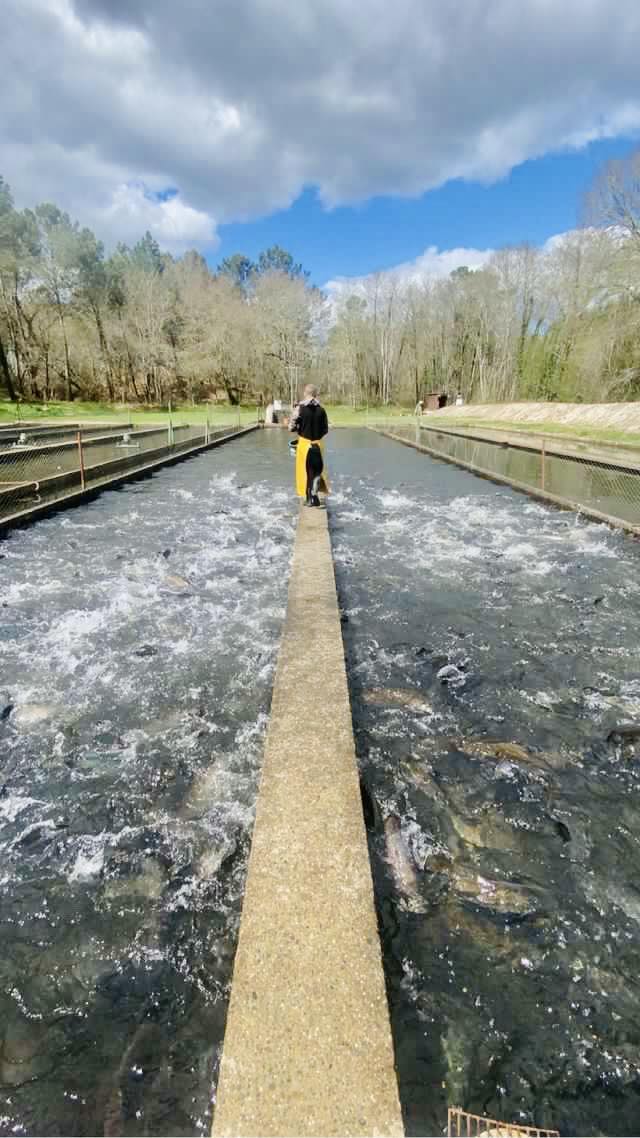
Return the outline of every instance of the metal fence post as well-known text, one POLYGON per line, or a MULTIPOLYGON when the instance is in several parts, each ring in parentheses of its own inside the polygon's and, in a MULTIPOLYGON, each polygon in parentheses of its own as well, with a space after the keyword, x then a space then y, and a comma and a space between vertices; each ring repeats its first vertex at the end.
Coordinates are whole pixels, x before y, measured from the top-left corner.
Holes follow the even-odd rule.
POLYGON ((541 489, 545 491, 545 467, 546 465, 545 461, 546 455, 545 444, 545 440, 543 437, 541 440, 541 489))
POLYGON ((210 439, 209 438, 209 423, 208 412, 207 414, 205 424, 205 445, 209 443, 210 439))
POLYGON ((86 486, 84 459, 81 430, 78 430, 77 435, 77 442, 79 458, 80 479, 81 485, 81 489, 84 490, 86 486))

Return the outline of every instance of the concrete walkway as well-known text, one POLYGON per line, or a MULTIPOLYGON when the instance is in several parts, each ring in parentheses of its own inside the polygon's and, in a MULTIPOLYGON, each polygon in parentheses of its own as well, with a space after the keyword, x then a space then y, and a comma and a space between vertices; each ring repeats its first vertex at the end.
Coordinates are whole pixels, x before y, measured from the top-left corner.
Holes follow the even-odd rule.
POLYGON ((399 1135, 403 1132, 356 764, 342 641, 326 511, 301 509, 294 552, 286 621, 278 662, 213 1124, 214 1136, 399 1135))

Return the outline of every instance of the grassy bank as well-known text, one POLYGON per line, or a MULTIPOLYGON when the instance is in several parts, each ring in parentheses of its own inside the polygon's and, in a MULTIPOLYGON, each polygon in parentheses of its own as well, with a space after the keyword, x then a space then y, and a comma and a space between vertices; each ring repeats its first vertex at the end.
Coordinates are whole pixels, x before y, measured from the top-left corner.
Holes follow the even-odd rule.
MULTIPOLYGON (((149 425, 166 423, 170 412, 156 408, 132 407, 115 404, 88 402, 53 402, 46 405, 21 403, 19 407, 7 401, 0 401, 0 424, 9 425, 17 419, 36 422, 41 421, 69 420, 83 422, 106 421, 149 425)), ((233 424, 239 421, 243 424, 255 422, 257 417, 257 405, 234 407, 227 405, 181 405, 172 409, 171 416, 173 423, 203 423, 208 417, 211 424, 233 424)), ((398 408, 370 409, 328 404, 327 409, 331 424, 335 426, 364 426, 368 422, 381 416, 387 421, 407 418, 411 414, 406 410, 398 408)))
MULTIPOLYGON (((19 409, 7 401, 0 401, 0 425, 9 425, 18 418, 34 422, 64 420, 87 422, 101 421, 132 423, 139 426, 167 423, 170 413, 157 408, 129 407, 118 404, 87 402, 36 404, 20 404, 19 409)), ((550 434, 615 445, 640 446, 640 433, 605 427, 582 427, 551 422, 527 423, 504 420, 474 419, 471 408, 469 415, 450 417, 444 411, 425 416, 421 420, 422 426, 474 427, 515 432, 532 435, 550 434)), ((227 405, 182 405, 171 410, 171 418, 174 423, 205 423, 207 416, 211 425, 247 425, 257 420, 257 407, 249 405, 234 407, 227 405)), ((327 409, 331 426, 362 426, 375 423, 389 425, 416 421, 410 409, 397 407, 354 407, 328 404, 327 409)))
MULTIPOLYGON (((550 435, 612 444, 627 445, 636 447, 640 446, 640 432, 621 430, 616 428, 582 427, 545 421, 536 423, 511 422, 507 420, 492 421, 486 419, 461 417, 449 418, 438 415, 433 421, 439 426, 453 429, 457 427, 508 431, 528 435, 550 435)), ((423 425, 430 425, 423 419, 423 425)))
MULTIPOLYGON (((3 400, 0 404, 0 425, 9 425, 17 419, 36 423, 61 421, 88 422, 131 423, 141 426, 167 423, 170 412, 156 408, 127 407, 122 405, 92 402, 53 402, 45 405, 21 403, 17 411, 16 405, 3 400)), ((208 417, 211 424, 234 424, 240 421, 243 425, 256 420, 257 414, 255 407, 241 407, 200 405, 193 407, 189 405, 172 409, 171 416, 173 424, 188 423, 204 423, 208 417)))

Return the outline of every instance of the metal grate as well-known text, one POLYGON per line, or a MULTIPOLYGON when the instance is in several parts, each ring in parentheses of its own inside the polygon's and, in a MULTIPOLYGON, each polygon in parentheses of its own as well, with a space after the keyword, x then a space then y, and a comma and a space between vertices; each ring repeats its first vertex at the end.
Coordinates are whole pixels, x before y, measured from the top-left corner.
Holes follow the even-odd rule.
POLYGON ((485 1116, 480 1116, 464 1111, 459 1108, 454 1107, 448 1109, 448 1138, 511 1138, 511 1136, 529 1136, 529 1138, 558 1138, 560 1131, 512 1124, 485 1116))

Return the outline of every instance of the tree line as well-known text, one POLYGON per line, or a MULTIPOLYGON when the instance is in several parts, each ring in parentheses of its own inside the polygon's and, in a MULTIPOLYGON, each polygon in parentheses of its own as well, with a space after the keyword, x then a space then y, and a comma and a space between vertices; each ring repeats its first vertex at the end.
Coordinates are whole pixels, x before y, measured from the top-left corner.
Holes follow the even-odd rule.
POLYGON ((307 380, 318 384, 328 399, 354 405, 411 403, 428 391, 461 393, 468 402, 525 399, 602 401, 640 398, 640 151, 604 166, 587 195, 584 226, 540 248, 524 245, 500 250, 480 269, 459 268, 443 279, 419 281, 392 273, 375 274, 331 297, 324 296, 289 252, 273 245, 254 262, 238 253, 212 269, 196 250, 172 258, 148 232, 133 246, 119 245, 108 257, 98 237, 50 203, 18 211, 8 185, 0 177, 0 387, 12 399, 49 401, 58 398, 149 404, 222 398, 233 402, 289 396, 307 380))
POLYGON ((640 150, 626 158, 610 161, 597 175, 583 202, 583 226, 538 248, 525 244, 497 251, 481 269, 457 268, 445 279, 411 283, 390 273, 369 277, 342 298, 327 344, 322 367, 338 398, 355 402, 411 402, 427 392, 461 393, 466 401, 483 402, 518 400, 614 401, 640 398, 640 154, 640 150))
POLYGON ((165 405, 170 399, 199 401, 218 395, 234 403, 279 389, 296 370, 308 367, 314 320, 324 301, 289 253, 276 246, 263 252, 255 264, 240 255, 227 259, 213 273, 200 253, 192 251, 177 259, 162 250, 149 231, 132 247, 120 244, 109 257, 93 232, 78 225, 56 206, 48 203, 20 211, 15 208, 8 185, 0 177, 0 382, 11 399, 50 401, 57 398, 131 402, 165 405))

